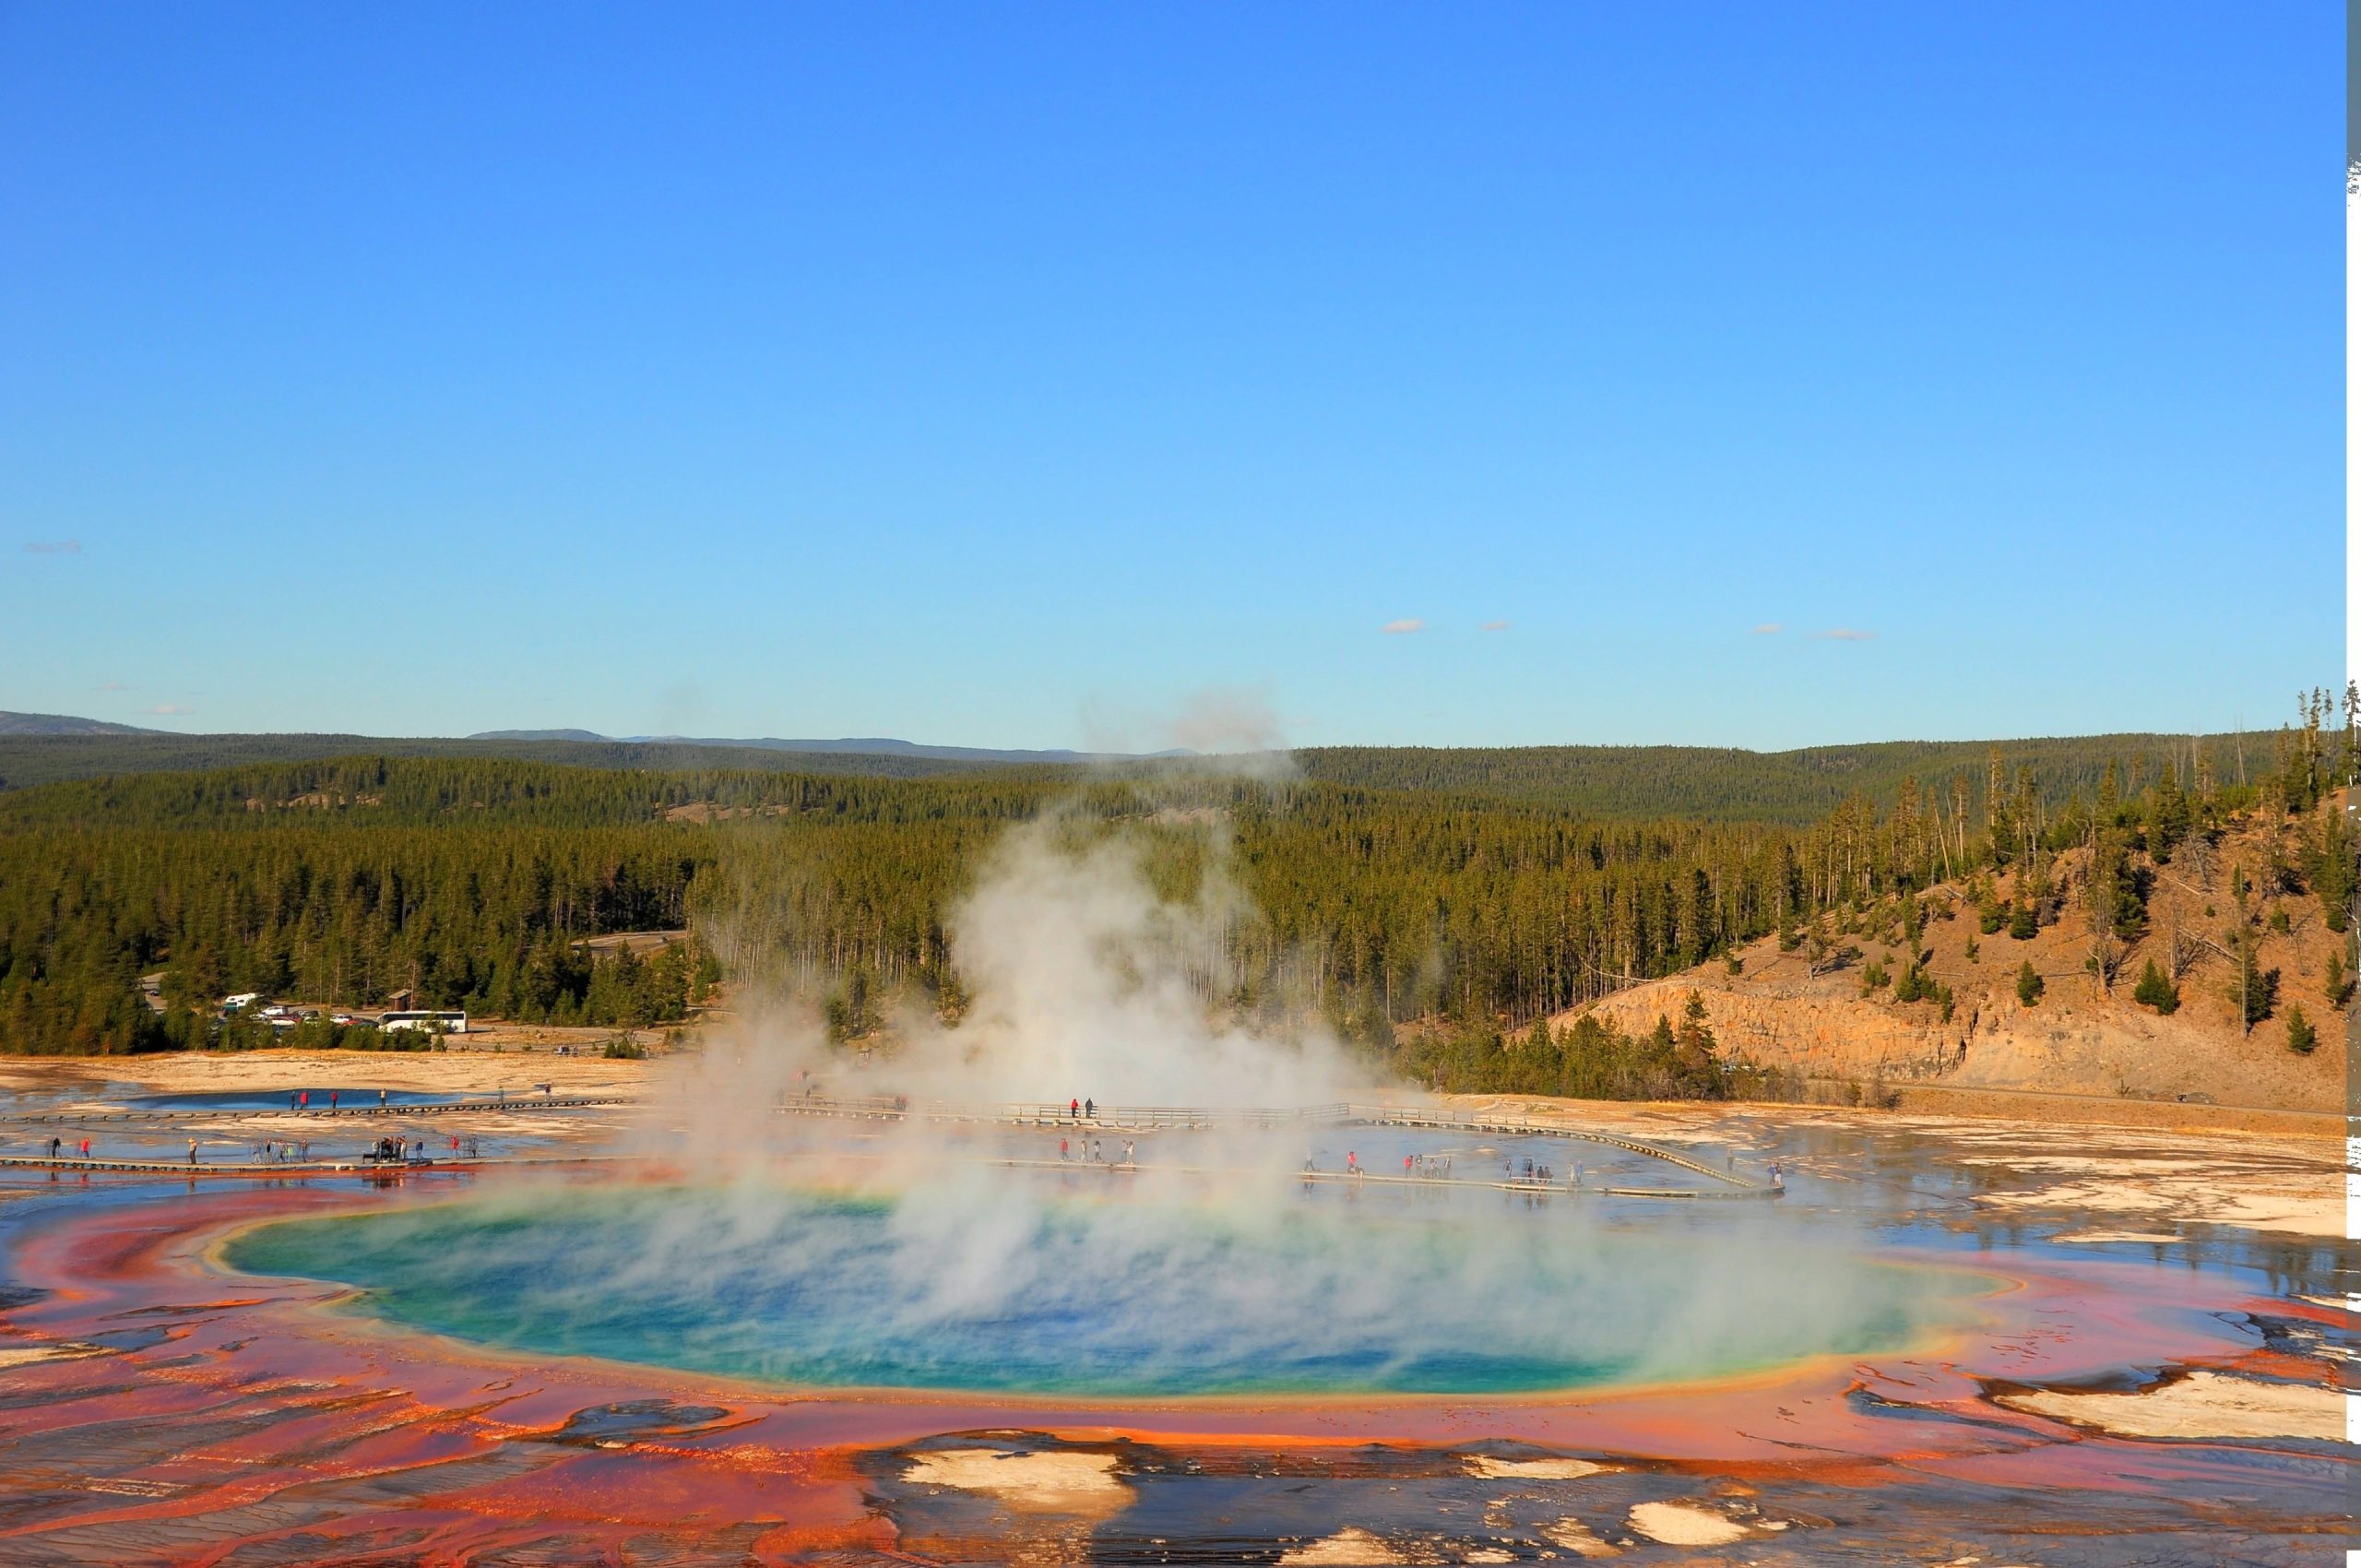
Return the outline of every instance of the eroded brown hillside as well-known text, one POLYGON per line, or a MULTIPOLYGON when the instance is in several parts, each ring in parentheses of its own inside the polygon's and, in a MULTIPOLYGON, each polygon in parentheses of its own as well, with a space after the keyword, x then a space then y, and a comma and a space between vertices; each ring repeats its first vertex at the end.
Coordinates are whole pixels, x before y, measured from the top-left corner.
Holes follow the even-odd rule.
POLYGON ((1725 1054, 1824 1084, 1918 1084, 2176 1099, 2289 1110, 2332 1111, 2342 1107, 2351 992, 2350 935, 2333 932, 2319 900, 2297 875, 2274 879, 2268 869, 2298 861, 2307 823, 2291 819, 2273 835, 2246 819, 2212 842, 2191 843, 2165 865, 2136 858, 2147 901, 2137 935, 2103 950, 2115 961, 2111 984, 2091 968, 2103 947, 2094 929, 2088 849, 2067 850, 2047 868, 2046 920, 2028 939, 1980 929, 1985 906, 2010 912, 2027 894, 2019 873, 1941 885, 1924 897, 1921 976, 1952 999, 1895 1000, 1911 952, 1901 902, 1892 899, 1781 940, 1768 936, 1739 949, 1737 971, 1723 959, 1613 994, 1584 1009, 1636 1034, 1700 996, 1725 1054), (2271 1012, 2247 1031, 2233 996, 2239 910, 2232 876, 2252 883, 2244 917, 2260 975, 2278 974, 2271 1012), (2180 1002, 2169 1016, 2134 1000, 2135 985, 2150 961, 2173 980, 2180 1002), (2290 1050, 2291 1024, 2299 1012, 2317 1034, 2308 1055, 2290 1050), (2021 967, 2031 963, 2042 992, 2030 1004, 2018 997, 2021 967), (2342 982, 2331 996, 2331 964, 2343 965, 2342 982))

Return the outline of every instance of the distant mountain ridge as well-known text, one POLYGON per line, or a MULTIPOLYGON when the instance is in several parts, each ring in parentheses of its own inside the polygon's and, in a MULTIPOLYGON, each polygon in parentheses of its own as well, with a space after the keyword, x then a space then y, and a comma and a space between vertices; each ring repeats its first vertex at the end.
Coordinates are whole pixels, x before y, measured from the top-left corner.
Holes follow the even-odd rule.
POLYGON ((0 711, 0 735, 113 735, 120 736, 159 734, 170 732, 73 716, 0 711))
POLYGON ((472 733, 463 738, 471 741, 562 741, 596 743, 606 743, 611 738, 599 733, 579 729, 561 728, 557 729, 529 729, 500 730, 472 733))
MULTIPOLYGON (((1063 749, 985 748, 919 743, 891 737, 850 737, 833 739, 697 737, 679 735, 639 735, 614 737, 577 729, 489 731, 464 737, 472 741, 570 741, 585 742, 745 749, 805 754, 895 756, 954 762, 1062 765, 1097 761, 1132 761, 1140 759, 1132 754, 1099 754, 1063 749)), ((1150 754, 1157 756, 1186 755, 1185 752, 1173 751, 1150 754)))
POLYGON ((900 778, 975 771, 1000 765, 878 753, 783 752, 739 746, 519 739, 395 738, 346 734, 196 734, 133 732, 0 734, 0 790, 14 790, 80 778, 169 772, 196 772, 261 764, 358 756, 492 758, 555 763, 580 767, 647 771, 767 771, 900 778))
MULTIPOLYGON (((1315 747, 1258 759, 1303 782, 1357 789, 1456 793, 1473 800, 1538 802, 1614 819, 1661 817, 1811 824, 1850 795, 1889 800, 1905 778, 1915 778, 1924 799, 1949 802, 1958 787, 1980 793, 1995 750, 2011 775, 2021 765, 2034 768, 2042 798, 2054 802, 2095 789, 2110 763, 2132 777, 2152 775, 2170 760, 2189 780, 2202 760, 2217 779, 2244 781, 2250 768, 2270 769, 2284 733, 2195 736, 2146 733, 1942 742, 1888 742, 1769 752, 1693 746, 1315 747)), ((0 714, 0 791, 85 778, 359 756, 495 758, 626 771, 786 773, 906 778, 1010 770, 1058 775, 1095 766, 1117 776, 1198 766, 1189 753, 1137 756, 1077 752, 931 745, 892 738, 789 739, 606 738, 578 728, 494 731, 475 736, 393 738, 342 734, 195 734, 139 730, 66 716, 0 714)), ((1255 772, 1252 757, 1219 759, 1255 772)))

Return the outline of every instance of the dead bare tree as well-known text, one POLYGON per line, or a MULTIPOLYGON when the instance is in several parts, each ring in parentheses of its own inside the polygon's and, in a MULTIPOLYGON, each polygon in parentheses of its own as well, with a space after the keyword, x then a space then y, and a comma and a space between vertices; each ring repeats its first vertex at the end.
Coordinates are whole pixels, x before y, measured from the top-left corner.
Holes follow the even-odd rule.
POLYGON ((2179 849, 2179 859, 2189 864, 2196 873, 2199 886, 2202 893, 2209 895, 2213 891, 2213 878, 2218 865, 2215 846, 2209 833, 2200 830, 2189 835, 2179 849))
POLYGON ((2112 986, 2130 951, 2109 932, 2102 929, 2093 931, 2088 958, 2101 995, 2111 994, 2112 986))
POLYGON ((2196 966, 2207 949, 2213 948, 2213 944, 2182 929, 2176 921, 2166 934, 2166 957, 2171 980, 2177 983, 2185 978, 2196 966))
POLYGON ((1832 943, 1821 920, 1816 919, 1805 936, 1805 952, 1808 962, 1808 974, 1814 978, 1837 970, 1852 958, 1859 956, 1859 949, 1852 944, 1832 943))
POLYGON ((2086 867, 2076 882, 2085 912, 2089 937, 2088 962, 2102 995, 2110 993, 2117 976, 2129 955, 2130 945, 2118 937, 2114 929, 2114 913, 2104 897, 2094 864, 2086 867))

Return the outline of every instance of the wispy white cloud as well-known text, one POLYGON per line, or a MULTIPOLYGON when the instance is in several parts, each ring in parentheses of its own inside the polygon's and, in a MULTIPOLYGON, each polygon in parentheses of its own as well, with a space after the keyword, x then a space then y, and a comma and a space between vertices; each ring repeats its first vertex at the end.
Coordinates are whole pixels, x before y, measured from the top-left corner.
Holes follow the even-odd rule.
POLYGON ((1406 635, 1422 633, 1426 628, 1426 624, 1422 619, 1407 618, 1387 622, 1381 629, 1384 635, 1406 635))
POLYGON ((1784 624, 1779 623, 1763 623, 1751 627, 1751 635, 1762 636, 1777 635, 1785 630, 1784 624))
POLYGON ((78 540, 63 540, 28 541, 23 545, 24 552, 40 555, 81 555, 84 548, 78 540))
POLYGON ((1482 624, 1481 630, 1485 632, 1501 632, 1510 629, 1511 623, 1506 619, 1488 621, 1482 624))
POLYGON ((131 689, 121 680, 111 680, 92 689, 103 693, 122 692, 131 689))
POLYGON ((161 717, 186 715, 193 713, 195 709, 183 705, 172 703, 160 703, 146 708, 144 712, 148 715, 161 717))
POLYGON ((1833 640, 1853 642, 1861 642, 1875 639, 1875 632, 1841 627, 1821 631, 1814 634, 1815 638, 1821 640, 1833 640))

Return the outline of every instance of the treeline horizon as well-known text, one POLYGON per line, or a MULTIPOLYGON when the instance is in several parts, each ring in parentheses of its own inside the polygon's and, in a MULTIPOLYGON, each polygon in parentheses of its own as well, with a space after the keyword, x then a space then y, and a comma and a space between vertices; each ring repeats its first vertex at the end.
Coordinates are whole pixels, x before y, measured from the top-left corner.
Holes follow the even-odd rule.
MULTIPOLYGON (((1178 771, 1156 779, 995 767, 906 779, 770 768, 592 770, 528 758, 365 756, 260 763, 201 773, 119 776, 0 793, 0 1051, 105 1052, 204 1043, 190 1002, 247 990, 362 1007, 406 990, 415 1004, 536 1021, 626 1025, 680 1017, 714 965, 780 977, 831 1004, 841 1033, 860 1034, 892 996, 955 1015, 965 996, 944 927, 999 836, 1053 805, 1083 824, 1144 835, 1161 890, 1184 897, 1203 873, 1210 820, 1230 847, 1225 863, 1247 897, 1204 983, 1208 1003, 1252 1016, 1315 1013, 1409 1075, 1459 1058, 1404 1026, 1432 1019, 1493 1037, 1629 984, 1676 971, 1790 923, 1961 876, 2008 853, 2045 853, 2090 839, 2096 813, 2136 840, 2159 797, 2202 833, 2263 803, 2295 814, 2355 774, 2355 734, 2318 693, 2304 724, 2236 750, 2149 736, 2047 742, 2022 757, 1987 747, 1972 771, 1939 750, 1880 795, 1850 789, 1809 823, 1714 814, 1792 808, 1792 786, 1747 771, 1745 753, 1641 752, 1593 790, 1653 790, 1698 803, 1695 815, 1618 816, 1547 788, 1548 759, 1482 754, 1445 789, 1428 752, 1346 756, 1341 771, 1408 782, 1350 783, 1320 776, 1319 753, 1296 779, 1270 782, 1178 771), (618 973, 577 945, 590 936, 683 925, 699 933, 697 953, 618 973), (159 1016, 140 997, 139 976, 162 969, 176 1006, 159 1016)), ((1840 778, 1880 778, 1910 761, 1906 747, 1840 778)))
POLYGON ((1930 790, 1979 774, 1991 749, 2034 766, 2051 801, 2091 789, 2110 759, 2144 778, 2170 758, 2187 778, 2203 767, 2230 781, 2261 766, 2285 731, 2262 730, 2207 735, 2144 733, 1958 741, 1893 741, 1765 751, 1685 745, 1548 745, 1515 747, 1325 746, 1240 757, 1142 758, 1121 764, 965 761, 877 753, 777 751, 751 745, 668 742, 590 742, 544 739, 376 738, 340 734, 106 735, 0 735, 0 797, 59 783, 161 774, 208 773, 308 764, 349 765, 362 759, 523 762, 588 770, 730 776, 840 776, 882 778, 1000 778, 1067 787, 1104 778, 1159 781, 1245 770, 1351 787, 1444 791, 1492 798, 1540 800, 1606 817, 1694 817, 1808 825, 1850 793, 1889 798, 1906 776, 1930 790))

